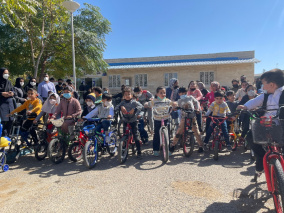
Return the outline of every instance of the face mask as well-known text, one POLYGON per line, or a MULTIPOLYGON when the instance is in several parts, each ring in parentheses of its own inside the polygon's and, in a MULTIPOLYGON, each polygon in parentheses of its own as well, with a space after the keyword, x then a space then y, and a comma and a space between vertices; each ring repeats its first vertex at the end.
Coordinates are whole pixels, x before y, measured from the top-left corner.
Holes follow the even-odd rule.
POLYGON ((52 105, 56 104, 56 100, 55 99, 51 99, 50 98, 49 103, 52 105))
POLYGON ((195 91, 197 89, 195 88, 190 88, 191 91, 195 91))
POLYGON ((71 94, 69 93, 64 93, 63 96, 64 98, 69 99, 71 98, 71 94))
POLYGON ((139 94, 136 94, 138 98, 141 97, 142 93, 137 93, 139 94))
POLYGON ((37 84, 34 82, 30 82, 31 87, 32 86, 35 86, 37 84))
POLYGON ((31 100, 31 98, 29 97, 27 97, 27 100, 31 100))
POLYGON ((3 74, 3 78, 7 80, 9 78, 9 74, 3 74))
POLYGON ((187 97, 187 95, 185 94, 183 95, 181 95, 180 98, 183 99, 187 97))
POLYGON ((108 107, 112 105, 112 101, 105 101, 104 104, 107 108, 108 107))
POLYGON ((248 90, 248 96, 253 97, 251 96, 255 96, 255 91, 254 90, 250 90, 249 92, 248 90))
POLYGON ((162 100, 159 96, 158 98, 157 96, 158 100, 163 101, 167 98, 165 96, 162 100))
POLYGON ((268 94, 267 90, 262 90, 264 94, 268 94))
POLYGON ((20 86, 24 86, 24 82, 20 82, 20 86))
POLYGON ((87 102, 85 103, 89 106, 92 106, 93 104, 93 102, 89 101, 91 102, 87 102))
POLYGON ((104 94, 108 94, 108 91, 104 91, 104 94))
POLYGON ((233 85, 234 88, 238 88, 238 85, 236 84, 233 85))
POLYGON ((62 85, 62 82, 58 82, 58 85, 62 85))
POLYGON ((48 81, 50 79, 48 77, 44 77, 44 81, 48 81))

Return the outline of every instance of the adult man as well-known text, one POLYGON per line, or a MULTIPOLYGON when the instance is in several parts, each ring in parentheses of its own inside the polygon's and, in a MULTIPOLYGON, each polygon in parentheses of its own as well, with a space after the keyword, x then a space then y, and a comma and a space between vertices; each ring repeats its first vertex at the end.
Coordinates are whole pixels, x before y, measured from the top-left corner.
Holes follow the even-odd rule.
POLYGON ((50 75, 46 74, 44 76, 44 81, 39 84, 38 87, 38 94, 42 97, 44 101, 48 98, 48 92, 51 91, 54 93, 56 93, 55 85, 51 82, 49 80, 49 76, 50 75))
POLYGON ((235 92, 233 93, 237 93, 237 92, 240 88, 239 81, 235 79, 233 79, 232 82, 232 86, 231 90, 235 92))

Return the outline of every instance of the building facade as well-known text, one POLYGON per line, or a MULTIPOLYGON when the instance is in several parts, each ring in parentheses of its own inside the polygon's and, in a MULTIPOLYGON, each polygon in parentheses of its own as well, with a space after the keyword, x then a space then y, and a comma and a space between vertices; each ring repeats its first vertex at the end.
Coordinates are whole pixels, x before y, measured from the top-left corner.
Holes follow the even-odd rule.
MULTIPOLYGON (((249 81, 253 82, 254 78, 254 64, 259 62, 255 57, 254 51, 243 51, 241 52, 232 52, 208 54, 188 55, 153 57, 132 58, 114 59, 107 59, 105 60, 109 65, 108 71, 106 76, 101 76, 101 87, 108 87, 112 93, 119 92, 122 84, 133 87, 140 86, 144 89, 154 92, 158 86, 169 86, 169 79, 176 78, 180 81, 179 85, 187 87, 191 80, 198 80, 203 82, 208 87, 212 81, 218 81, 223 86, 231 86, 232 79, 240 79, 240 75, 245 75, 249 81)), ((95 75, 93 78, 97 78, 95 75)))

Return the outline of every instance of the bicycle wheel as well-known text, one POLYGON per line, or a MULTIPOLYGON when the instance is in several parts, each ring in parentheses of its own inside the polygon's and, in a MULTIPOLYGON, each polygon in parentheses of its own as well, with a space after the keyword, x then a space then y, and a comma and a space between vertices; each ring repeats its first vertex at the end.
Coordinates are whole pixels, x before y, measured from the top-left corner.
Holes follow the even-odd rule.
POLYGON ((214 148, 214 154, 213 159, 217 161, 218 159, 219 145, 219 140, 215 140, 214 142, 213 140, 214 148))
POLYGON ((87 141, 84 147, 83 151, 83 155, 84 165, 90 169, 94 167, 96 167, 95 166, 97 162, 98 156, 98 151, 97 142, 96 140, 94 141, 87 141))
POLYGON ((128 138, 127 136, 123 136, 120 141, 118 148, 118 159, 121 164, 125 162, 127 158, 128 154, 128 138))
POLYGON ((190 155, 192 154, 194 149, 195 139, 193 133, 188 133, 190 132, 185 131, 183 139, 183 152, 186 157, 192 156, 190 155))
POLYGON ((117 126, 117 131, 119 138, 122 138, 123 136, 123 121, 120 119, 117 126))
POLYGON ((60 139, 56 138, 52 140, 51 141, 48 146, 48 155, 50 159, 53 163, 58 164, 62 162, 64 160, 66 152, 66 148, 63 140, 58 140, 60 139))
POLYGON ((40 161, 45 159, 45 157, 47 156, 48 144, 48 143, 45 139, 41 141, 40 142, 35 148, 35 158, 40 161))
POLYGON ((162 152, 163 162, 166 163, 168 161, 169 157, 169 141, 168 134, 166 128, 163 128, 161 131, 161 138, 160 142, 162 147, 162 152))
POLYGON ((71 144, 68 149, 68 155, 69 159, 73 161, 74 162, 80 161, 82 158, 82 148, 83 148, 79 142, 75 142, 71 144))
POLYGON ((1 165, 2 171, 5 172, 9 170, 9 165, 6 164, 6 156, 4 152, 5 151, 1 152, 1 157, 0 155, 1 163, 0 161, 1 165))
POLYGON ((284 210, 283 206, 284 202, 284 174, 283 169, 279 160, 277 159, 271 159, 270 163, 269 161, 270 169, 269 169, 270 174, 272 191, 273 198, 276 211, 276 212, 280 212, 282 213, 284 210))
POLYGON ((117 145, 116 147, 117 139, 117 134, 113 132, 114 133, 111 133, 110 139, 110 143, 107 143, 106 146, 107 152, 108 152, 110 156, 114 156, 116 151, 117 151, 117 145))

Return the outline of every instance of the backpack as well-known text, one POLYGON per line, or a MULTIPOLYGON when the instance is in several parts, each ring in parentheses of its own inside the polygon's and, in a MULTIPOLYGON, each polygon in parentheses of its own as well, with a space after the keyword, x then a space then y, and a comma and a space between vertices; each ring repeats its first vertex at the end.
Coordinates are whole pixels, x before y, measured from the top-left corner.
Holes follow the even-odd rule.
MULTIPOLYGON (((264 108, 266 108, 268 99, 268 96, 271 94, 264 94, 264 100, 262 106, 264 108)), ((283 105, 284 107, 284 90, 283 90, 281 95, 280 96, 279 101, 279 105, 283 105)), ((284 119, 284 110, 280 110, 279 117, 280 119, 284 119)), ((263 112, 263 115, 261 112, 260 116, 263 116, 265 112, 263 112)))

